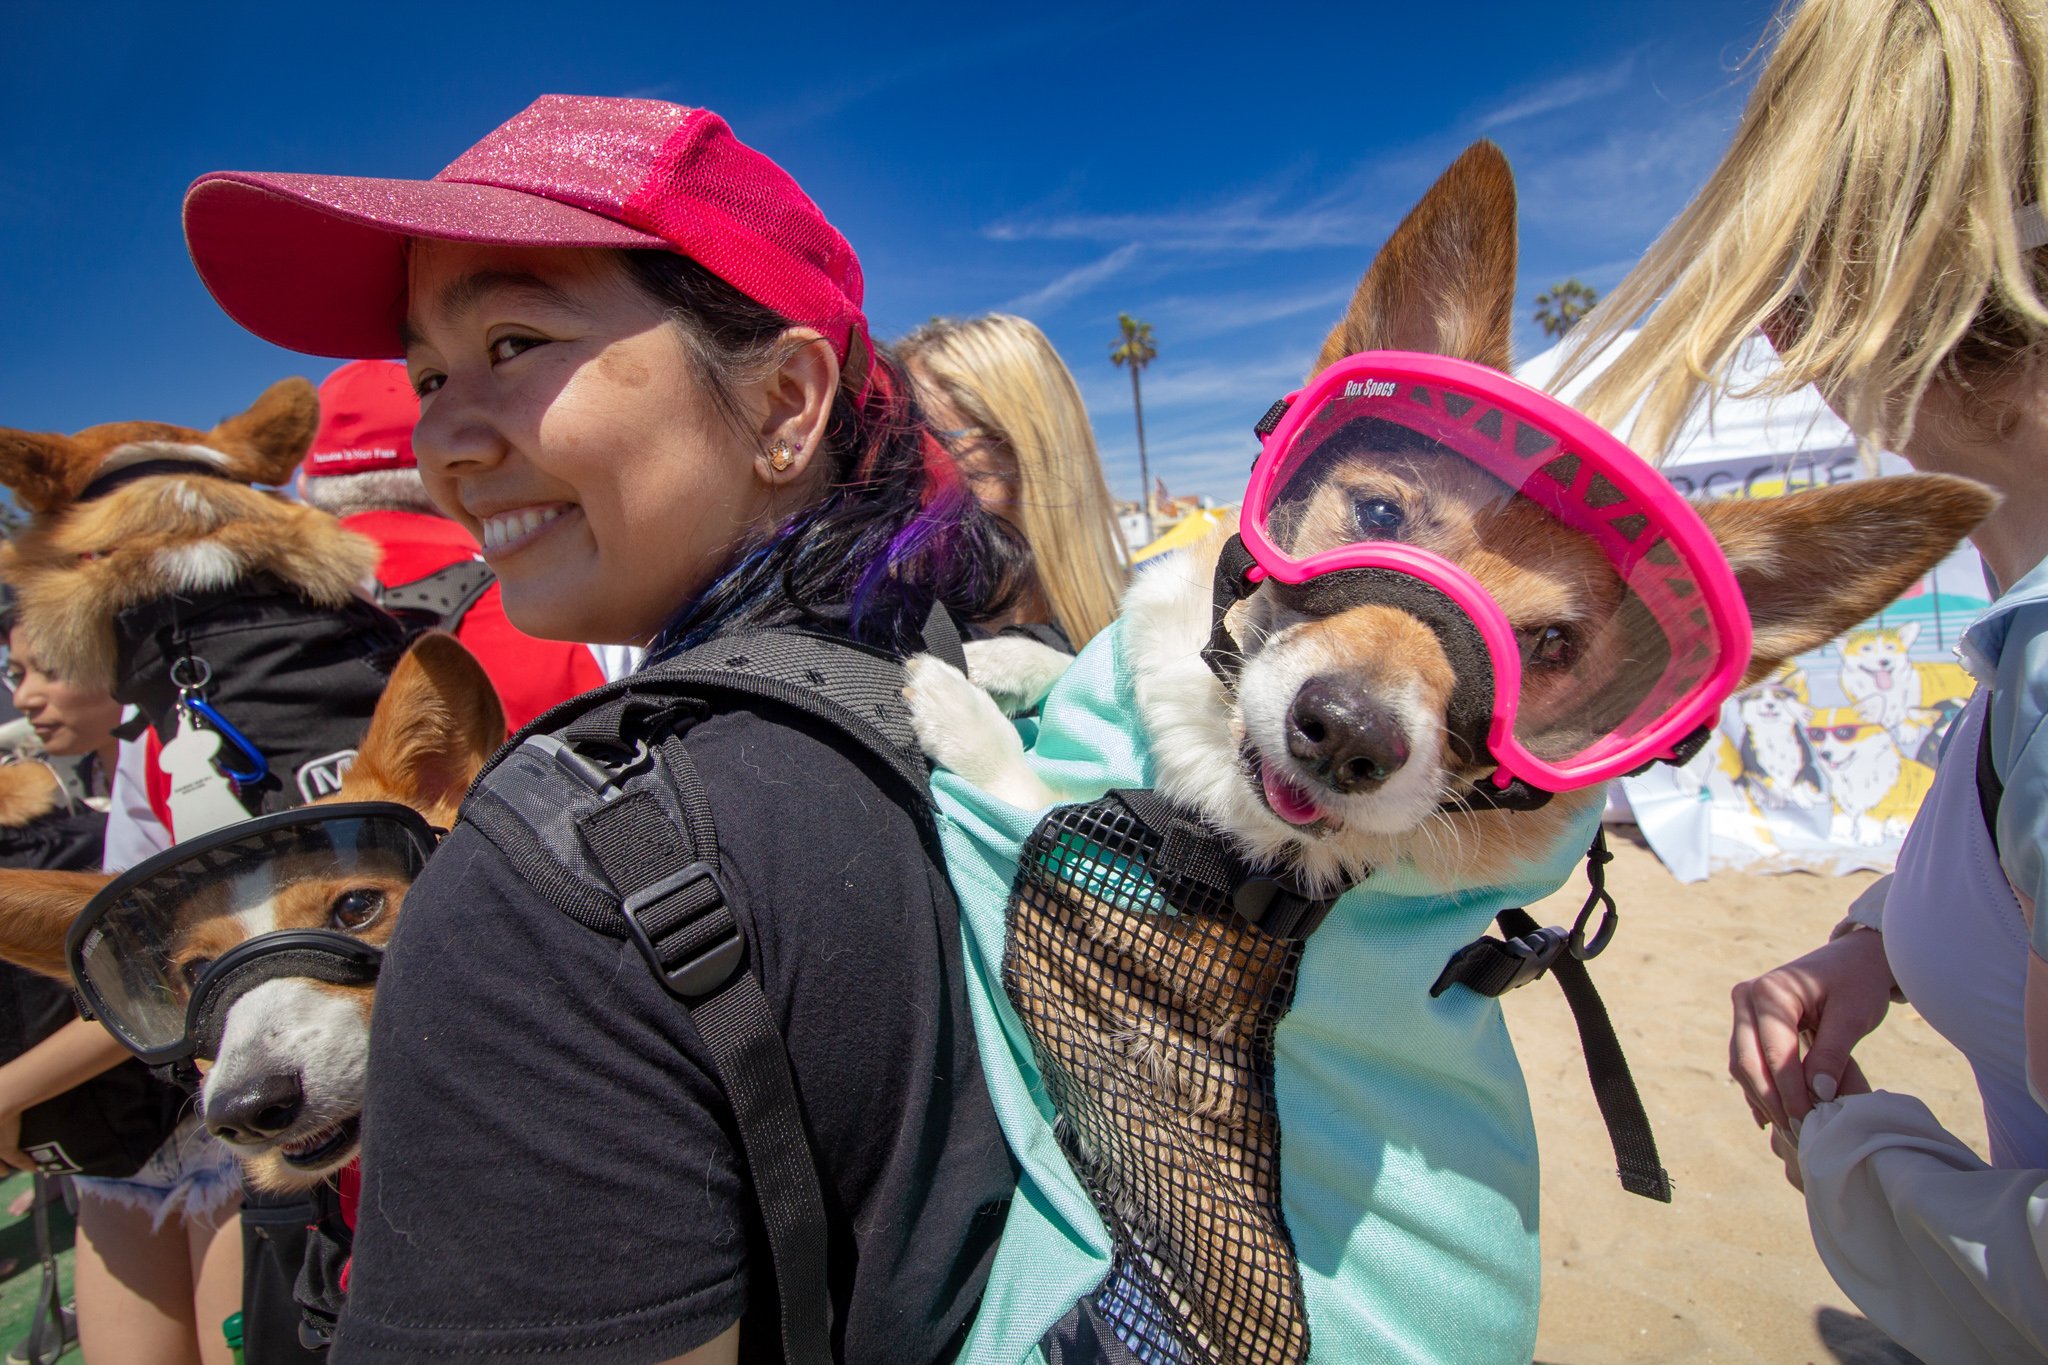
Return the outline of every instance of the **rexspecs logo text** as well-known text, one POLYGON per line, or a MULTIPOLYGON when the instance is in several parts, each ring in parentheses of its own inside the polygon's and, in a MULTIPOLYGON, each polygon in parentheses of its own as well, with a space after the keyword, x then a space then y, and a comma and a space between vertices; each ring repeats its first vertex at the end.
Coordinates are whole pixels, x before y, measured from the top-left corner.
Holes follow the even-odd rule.
POLYGON ((1391 381, 1368 379, 1360 381, 1347 381, 1342 395, 1346 398, 1385 398, 1394 396, 1396 385, 1391 381))

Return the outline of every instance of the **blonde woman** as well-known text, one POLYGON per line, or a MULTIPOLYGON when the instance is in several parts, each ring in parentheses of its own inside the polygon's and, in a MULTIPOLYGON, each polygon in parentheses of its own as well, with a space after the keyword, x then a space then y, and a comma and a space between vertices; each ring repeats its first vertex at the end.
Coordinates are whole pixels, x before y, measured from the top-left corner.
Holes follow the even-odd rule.
POLYGON ((1559 384, 1636 325, 1643 330, 1579 401, 1611 426, 1641 405, 1629 431, 1640 450, 1663 453, 1686 416, 1725 382, 1740 345, 1761 326, 1783 360, 1766 393, 1815 384, 1867 449, 1895 449, 1917 468, 1967 475, 2001 490, 2005 501, 1973 536, 1999 594, 1961 646, 1980 689, 1950 735, 1937 778, 1889 877, 1860 899, 1829 944, 1735 989, 1730 1068, 1806 1196, 1816 1243, 1835 1278, 1872 1319, 1923 1358, 1945 1361, 2038 1359, 2048 1354, 2048 1151, 2048 1089, 2029 1074, 2048 1058, 2047 919, 2030 916, 2048 892, 2048 296, 2048 8, 2037 0, 1812 0, 1788 12, 1729 151, 1703 190, 1577 335, 1559 384), (1991 1142, 1988 1165, 1938 1125, 1917 1099, 1868 1091, 1851 1051, 1882 1019, 1896 989, 1968 1057, 1980 1085, 1991 1142))
POLYGON ((1033 569, 1011 610, 993 626, 1053 624, 1076 651, 1114 618, 1123 586, 1127 553, 1103 474, 1087 413, 1072 376, 1042 331, 1026 319, 1004 313, 963 321, 937 320, 904 338, 895 346, 913 381, 919 400, 985 509, 1020 531, 1033 559, 1033 569))

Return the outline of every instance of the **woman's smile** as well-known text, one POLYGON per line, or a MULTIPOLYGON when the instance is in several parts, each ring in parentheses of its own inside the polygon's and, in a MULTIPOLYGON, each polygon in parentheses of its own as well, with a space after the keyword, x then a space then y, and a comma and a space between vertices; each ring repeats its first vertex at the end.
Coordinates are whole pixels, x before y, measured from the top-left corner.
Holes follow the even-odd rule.
POLYGON ((525 548, 556 527, 565 516, 578 510, 572 503, 549 503, 516 508, 479 519, 478 537, 486 558, 494 560, 503 558, 525 548))

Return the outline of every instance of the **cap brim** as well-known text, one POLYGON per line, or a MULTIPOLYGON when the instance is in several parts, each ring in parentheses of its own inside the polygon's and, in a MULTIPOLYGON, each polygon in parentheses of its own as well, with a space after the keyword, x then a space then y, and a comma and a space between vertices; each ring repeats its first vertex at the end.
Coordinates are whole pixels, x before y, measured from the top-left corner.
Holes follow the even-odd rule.
POLYGON ((477 184, 309 175, 221 172, 199 178, 185 196, 184 225, 190 254, 204 283, 228 316, 256 335, 291 350, 339 358, 400 358, 407 283, 404 241, 411 238, 558 248, 671 248, 665 240, 595 213, 516 190, 477 184))

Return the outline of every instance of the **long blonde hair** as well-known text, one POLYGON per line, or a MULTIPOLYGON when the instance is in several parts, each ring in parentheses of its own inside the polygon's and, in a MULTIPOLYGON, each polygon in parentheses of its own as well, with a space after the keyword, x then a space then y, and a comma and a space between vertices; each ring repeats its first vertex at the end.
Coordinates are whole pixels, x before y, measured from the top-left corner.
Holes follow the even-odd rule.
POLYGON ((917 383, 932 383, 955 408, 1014 454, 1019 470, 1019 506, 1024 538, 1033 556, 1036 575, 1056 622, 1078 649, 1115 618, 1123 584, 1126 553, 1086 411, 1073 377, 1041 330, 1024 318, 997 313, 963 321, 939 319, 910 333, 893 347, 917 383))
POLYGON ((1642 404, 1628 434, 1644 454, 1661 458, 1701 399, 1724 386, 1743 342, 1773 315, 1805 322, 1780 353, 1781 367, 1740 396, 1785 394, 1815 383, 1847 420, 1866 452, 1903 445, 1928 386, 1947 363, 1956 379, 1990 378, 2048 341, 2048 274, 2039 251, 2023 251, 2015 216, 2048 202, 2048 7, 2039 0, 1812 0, 1775 21, 1780 32, 1729 148, 1710 180, 1611 295, 1574 332, 1552 389, 1561 389, 1633 326, 1643 330, 1574 402, 1611 429, 1642 404))

